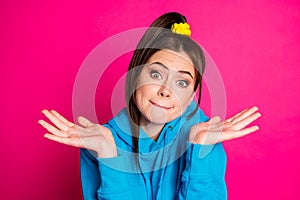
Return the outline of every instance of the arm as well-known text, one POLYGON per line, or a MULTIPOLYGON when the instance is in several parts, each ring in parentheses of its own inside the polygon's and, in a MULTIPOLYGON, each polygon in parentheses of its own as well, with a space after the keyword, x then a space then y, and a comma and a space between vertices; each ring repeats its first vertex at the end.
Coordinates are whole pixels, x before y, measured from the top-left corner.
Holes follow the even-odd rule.
POLYGON ((99 168, 97 160, 91 153, 89 150, 85 149, 80 149, 80 163, 81 179, 83 198, 86 199, 90 199, 90 200, 94 199, 94 200, 98 199, 97 195, 97 191, 100 186, 100 182, 101 182, 98 168, 99 168))
POLYGON ((84 199, 91 200, 121 200, 125 199, 132 200, 142 198, 145 196, 145 191, 143 187, 141 187, 140 180, 135 177, 131 170, 135 166, 131 157, 117 149, 115 140, 117 137, 115 130, 109 125, 94 124, 87 119, 83 117, 78 118, 79 125, 72 123, 55 111, 42 110, 43 114, 53 123, 51 124, 43 120, 39 120, 39 124, 49 132, 44 135, 47 139, 67 145, 81 148, 81 155, 80 159, 81 163, 81 174, 82 188, 84 199), (129 168, 131 172, 127 172, 129 168))
POLYGON ((221 142, 245 136, 259 129, 258 126, 254 126, 247 128, 248 125, 260 117, 260 113, 257 112, 258 108, 254 106, 253 108, 247 109, 237 114, 223 122, 220 121, 220 118, 216 117, 213 118, 207 122, 203 122, 195 125, 190 129, 189 140, 190 146, 187 151, 186 156, 186 165, 182 174, 181 185, 182 183, 179 193, 179 199, 199 199, 203 200, 210 199, 227 199, 227 194, 225 180, 224 181, 226 165, 226 155, 221 142))
POLYGON ((197 199, 206 200, 227 199, 227 193, 225 179, 224 181, 226 166, 226 155, 224 150, 222 144, 213 145, 207 145, 191 144, 186 154, 186 167, 183 172, 181 180, 182 184, 179 193, 179 199, 181 200, 197 199))
MULTIPOLYGON (((109 162, 123 163, 119 160, 123 157, 118 156, 115 142, 113 134, 107 125, 94 124, 92 123, 84 117, 79 117, 78 121, 80 125, 77 125, 69 121, 55 111, 43 110, 43 114, 54 124, 52 125, 43 120, 39 120, 39 122, 48 132, 44 136, 49 139, 67 145, 81 148, 81 174, 84 199, 124 199, 125 195, 120 195, 123 187, 128 186, 126 179, 127 174, 105 165, 109 162), (105 160, 106 164, 103 164, 105 160)), ((115 167, 116 165, 110 165, 115 167)))
POLYGON ((128 183, 129 178, 129 174, 118 169, 114 169, 114 166, 122 165, 124 163, 123 156, 119 156, 112 158, 96 158, 91 152, 86 149, 81 149, 81 158, 80 156, 81 164, 81 178, 83 195, 84 199, 91 200, 104 200, 112 199, 110 200, 126 199, 130 199, 131 192, 128 183))
MULTIPOLYGON (((187 142, 188 147, 185 156, 185 167, 182 173, 181 182, 181 186, 177 198, 181 200, 198 199, 204 200, 219 199, 226 199, 227 197, 226 184, 224 179, 226 167, 226 156, 225 152, 221 143, 214 145, 204 145, 187 142)), ((191 128, 195 123, 204 122, 208 122, 209 118, 204 114, 202 110, 198 108, 198 113, 186 122, 183 131, 189 133, 191 128)))

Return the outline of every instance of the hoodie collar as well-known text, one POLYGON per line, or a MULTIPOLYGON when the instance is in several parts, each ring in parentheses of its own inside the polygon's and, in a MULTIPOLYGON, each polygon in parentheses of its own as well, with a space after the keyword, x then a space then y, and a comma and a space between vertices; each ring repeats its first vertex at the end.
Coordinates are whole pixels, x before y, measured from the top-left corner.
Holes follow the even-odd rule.
MULTIPOLYGON (((146 152, 148 148, 148 150, 160 148, 168 144, 176 135, 181 127, 184 126, 186 120, 189 115, 189 114, 193 112, 197 105, 193 100, 191 103, 186 109, 182 115, 175 119, 165 124, 157 141, 156 142, 145 133, 142 128, 140 128, 140 132, 141 138, 139 139, 140 143, 139 144, 142 148, 143 150, 143 146, 147 147, 149 147, 144 149, 146 152)), ((132 133, 130 123, 130 118, 128 112, 126 108, 123 108, 113 119, 108 122, 108 124, 114 128, 117 133, 118 137, 132 147, 133 147, 132 138, 132 133)))

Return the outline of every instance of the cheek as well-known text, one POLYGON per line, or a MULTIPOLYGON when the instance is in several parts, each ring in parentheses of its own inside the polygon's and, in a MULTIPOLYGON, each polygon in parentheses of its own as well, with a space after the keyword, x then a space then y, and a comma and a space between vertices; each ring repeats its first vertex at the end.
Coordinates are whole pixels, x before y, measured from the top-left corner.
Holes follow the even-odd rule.
POLYGON ((142 97, 145 98, 150 97, 154 95, 156 90, 157 90, 155 86, 149 85, 144 85, 142 86, 138 88, 137 88, 136 92, 136 96, 142 97))
POLYGON ((143 106, 144 103, 148 102, 148 100, 154 97, 156 93, 157 89, 155 86, 149 85, 146 85, 139 87, 136 91, 135 97, 136 103, 139 108, 142 106, 143 106))

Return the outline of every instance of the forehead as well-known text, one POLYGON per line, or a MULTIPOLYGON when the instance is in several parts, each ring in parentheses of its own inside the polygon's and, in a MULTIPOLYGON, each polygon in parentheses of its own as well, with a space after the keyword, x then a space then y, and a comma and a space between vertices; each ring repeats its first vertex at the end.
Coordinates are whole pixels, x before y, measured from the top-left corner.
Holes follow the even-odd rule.
POLYGON ((184 53, 179 53, 174 51, 168 50, 160 50, 158 51, 152 55, 147 62, 149 64, 153 63, 154 62, 159 62, 165 65, 170 69, 174 70, 175 71, 188 71, 194 74, 195 69, 189 56, 184 53))

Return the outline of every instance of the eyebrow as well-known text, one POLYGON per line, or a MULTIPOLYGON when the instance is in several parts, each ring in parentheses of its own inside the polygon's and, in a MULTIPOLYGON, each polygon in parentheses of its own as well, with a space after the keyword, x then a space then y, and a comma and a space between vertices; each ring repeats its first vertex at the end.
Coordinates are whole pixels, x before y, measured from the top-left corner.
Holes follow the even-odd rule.
MULTIPOLYGON (((189 75, 193 80, 194 78, 190 72, 188 71, 180 70, 177 72, 189 75)), ((148 64, 151 65, 155 64, 159 65, 168 70, 169 70, 169 68, 163 64, 159 62, 155 62, 148 64)))

